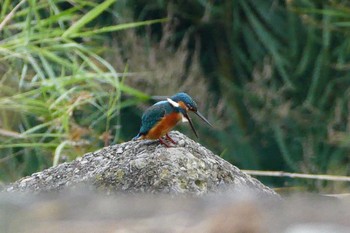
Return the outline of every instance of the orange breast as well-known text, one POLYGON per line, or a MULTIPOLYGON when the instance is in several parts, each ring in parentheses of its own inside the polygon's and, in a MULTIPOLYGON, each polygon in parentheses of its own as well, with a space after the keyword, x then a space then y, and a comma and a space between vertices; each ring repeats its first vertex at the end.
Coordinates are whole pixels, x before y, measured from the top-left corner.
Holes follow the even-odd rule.
POLYGON ((172 130, 172 129, 182 118, 181 114, 179 113, 172 113, 168 115, 167 115, 161 119, 161 121, 156 124, 147 134, 142 137, 145 139, 157 139, 163 136, 167 133, 172 130))

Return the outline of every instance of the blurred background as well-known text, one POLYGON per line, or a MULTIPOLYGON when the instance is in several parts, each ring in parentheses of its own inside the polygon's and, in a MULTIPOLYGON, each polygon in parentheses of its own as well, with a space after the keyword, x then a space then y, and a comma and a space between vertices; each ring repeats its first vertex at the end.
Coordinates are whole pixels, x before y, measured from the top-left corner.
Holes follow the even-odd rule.
MULTIPOLYGON (((0 182, 6 183, 106 146, 127 141, 138 133, 142 111, 154 103, 154 96, 172 95, 180 91, 185 91, 197 101, 200 110, 215 127, 210 129, 196 117, 192 117, 200 136, 199 142, 226 160, 242 169, 350 176, 350 98, 350 2, 343 0, 172 0, 118 0, 95 1, 75 0, 24 0, 20 1, 2 0, 0 4, 0 182)), ((258 177, 262 182, 272 187, 284 189, 331 193, 349 191, 349 184, 344 182, 265 177, 258 177)), ((195 140, 195 137, 186 124, 176 128, 195 140)))

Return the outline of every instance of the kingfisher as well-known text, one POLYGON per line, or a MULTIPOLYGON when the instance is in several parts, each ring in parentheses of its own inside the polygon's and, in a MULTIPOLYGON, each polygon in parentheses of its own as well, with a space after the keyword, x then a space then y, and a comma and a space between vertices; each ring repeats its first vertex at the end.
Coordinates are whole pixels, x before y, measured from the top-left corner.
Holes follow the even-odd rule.
POLYGON ((133 140, 144 139, 158 140, 167 147, 171 147, 163 140, 164 135, 171 143, 176 144, 176 143, 168 134, 180 121, 185 122, 189 122, 190 126, 197 138, 199 137, 194 127, 191 119, 188 114, 188 112, 193 112, 209 125, 212 126, 211 124, 198 110, 196 102, 187 94, 183 92, 180 92, 171 97, 166 100, 157 102, 152 106, 147 109, 142 116, 142 124, 138 135, 133 138, 133 140))

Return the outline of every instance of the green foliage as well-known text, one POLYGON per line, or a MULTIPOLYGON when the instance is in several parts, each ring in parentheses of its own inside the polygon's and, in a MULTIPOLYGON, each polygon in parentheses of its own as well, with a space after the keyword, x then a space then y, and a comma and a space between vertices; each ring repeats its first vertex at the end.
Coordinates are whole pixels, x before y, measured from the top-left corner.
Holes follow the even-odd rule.
MULTIPOLYGON (((69 158, 100 147, 105 143, 127 140, 136 133, 138 124, 129 124, 132 119, 139 119, 140 112, 136 115, 130 107, 150 97, 146 95, 170 95, 180 90, 189 92, 199 103, 199 107, 216 127, 214 131, 200 126, 201 142, 229 161, 241 168, 349 175, 349 84, 349 48, 350 4, 343 0, 329 1, 299 0, 282 1, 250 0, 218 1, 201 0, 193 1, 149 1, 137 0, 103 1, 99 3, 88 1, 22 1, 16 10, 13 1, 6 0, 1 3, 0 22, 8 22, 0 24, 0 141, 0 177, 10 180, 62 161, 63 155, 69 158), (116 31, 144 25, 151 25, 131 32, 116 33, 116 31), (130 12, 137 22, 127 23, 130 12), (161 25, 156 22, 167 22, 161 25), (129 98, 121 98, 125 94, 129 98)), ((344 188, 342 184, 315 182, 304 183, 292 181, 291 185, 305 185, 311 189, 332 191, 344 188)), ((278 186, 286 184, 289 180, 263 180, 278 186)))
MULTIPOLYGON (((254 144, 261 145, 261 139, 272 135, 270 146, 261 149, 264 149, 275 145, 278 150, 274 151, 281 155, 285 164, 281 169, 319 174, 327 173, 348 175, 348 148, 336 143, 336 136, 348 132, 348 126, 349 106, 348 106, 350 77, 347 69, 342 69, 349 59, 349 53, 347 31, 338 30, 334 26, 339 19, 332 17, 326 12, 335 11, 338 6, 326 1, 321 4, 314 1, 292 1, 288 6, 281 5, 277 8, 289 10, 277 12, 261 22, 261 27, 253 29, 258 38, 271 37, 267 40, 261 40, 261 47, 268 52, 261 55, 264 59, 255 64, 252 74, 253 79, 242 85, 242 94, 244 103, 249 114, 260 134, 254 144), (326 14, 310 15, 300 15, 300 12, 316 11, 323 12, 326 14), (278 22, 277 16, 287 19, 280 25, 269 24, 269 20, 273 22, 278 22), (269 48, 275 46, 275 51, 269 48)), ((252 3, 250 7, 252 12, 259 12, 255 7, 252 3)), ((311 185, 320 188, 324 185, 316 182, 311 185)))
POLYGON ((103 14, 108 14, 112 17, 109 7, 116 2, 111 0, 100 3, 79 0, 74 2, 66 1, 22 1, 16 5, 13 1, 3 1, 0 5, 1 12, 0 17, 0 94, 0 180, 14 180, 66 159, 71 159, 88 151, 95 150, 106 144, 113 143, 123 140, 120 136, 120 113, 122 109, 149 98, 147 95, 124 84, 123 77, 128 76, 127 67, 118 67, 118 71, 100 55, 110 48, 103 42, 107 38, 104 33, 156 23, 165 20, 156 20, 99 27, 97 19, 103 14), (122 94, 129 96, 128 100, 122 99, 122 94))
MULTIPOLYGON (((172 44, 175 48, 185 38, 189 38, 188 49, 194 53, 199 50, 201 66, 209 84, 211 92, 216 94, 216 102, 224 99, 226 108, 223 117, 232 122, 220 131, 207 132, 207 141, 215 142, 209 145, 217 151, 226 151, 221 156, 242 168, 268 170, 277 170, 296 171, 308 173, 321 173, 349 175, 349 142, 348 138, 349 130, 349 85, 350 78, 348 70, 349 52, 348 22, 350 6, 346 1, 272 1, 241 0, 229 1, 165 1, 144 5, 144 1, 129 1, 137 19, 151 19, 157 15, 170 15, 174 21, 173 28, 172 44)), ((335 188, 332 184, 313 182, 306 185, 311 188, 335 188)), ((165 32, 155 29, 152 34, 158 36, 165 32)), ((193 62, 194 57, 190 58, 187 63, 193 62)), ((217 125, 218 119, 213 123, 217 125)))

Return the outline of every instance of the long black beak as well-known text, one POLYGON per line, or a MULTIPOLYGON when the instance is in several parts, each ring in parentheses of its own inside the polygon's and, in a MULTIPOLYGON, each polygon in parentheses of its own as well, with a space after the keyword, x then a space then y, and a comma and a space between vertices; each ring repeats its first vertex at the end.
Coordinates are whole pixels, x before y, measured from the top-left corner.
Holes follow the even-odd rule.
POLYGON ((185 114, 184 115, 184 116, 188 121, 191 127, 191 128, 193 131, 196 137, 198 138, 198 135, 194 127, 191 119, 188 115, 187 113, 185 114))
POLYGON ((209 121, 198 111, 195 111, 197 112, 193 112, 198 116, 205 122, 212 127, 213 127, 209 121))

